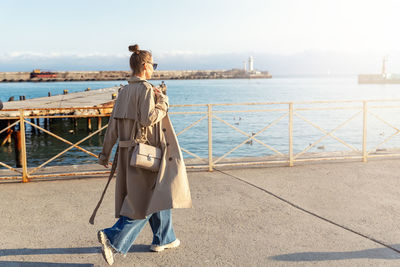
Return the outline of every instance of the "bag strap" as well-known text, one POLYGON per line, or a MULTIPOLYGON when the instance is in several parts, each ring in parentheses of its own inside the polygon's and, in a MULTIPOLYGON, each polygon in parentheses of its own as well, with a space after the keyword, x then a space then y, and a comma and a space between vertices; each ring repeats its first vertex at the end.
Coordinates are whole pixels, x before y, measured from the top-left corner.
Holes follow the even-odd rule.
POLYGON ((107 183, 104 189, 100 199, 97 204, 89 220, 89 223, 93 225, 94 225, 94 220, 98 210, 102 202, 111 180, 114 175, 117 165, 119 150, 119 146, 114 157, 113 164, 112 162, 112 167, 110 173, 107 183))

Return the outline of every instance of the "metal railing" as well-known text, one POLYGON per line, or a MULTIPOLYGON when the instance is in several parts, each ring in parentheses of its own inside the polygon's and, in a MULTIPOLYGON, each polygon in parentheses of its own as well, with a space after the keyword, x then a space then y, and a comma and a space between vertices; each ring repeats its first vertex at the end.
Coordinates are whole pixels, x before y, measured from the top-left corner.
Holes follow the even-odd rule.
MULTIPOLYGON (((174 116, 185 115, 194 115, 202 117, 192 122, 177 133, 178 137, 203 121, 207 119, 207 130, 208 148, 208 158, 203 157, 181 145, 181 150, 195 159, 194 163, 188 163, 186 168, 205 168, 211 171, 216 167, 225 166, 236 166, 257 165, 273 163, 286 164, 291 167, 297 162, 357 159, 366 162, 368 158, 400 156, 400 153, 373 154, 377 149, 400 133, 399 127, 377 115, 374 110, 390 109, 395 110, 400 109, 400 99, 388 99, 384 100, 315 101, 305 102, 276 102, 254 103, 214 104, 172 105, 169 114, 174 116), (218 140, 213 140, 213 126, 214 120, 221 123, 244 136, 243 140, 220 156, 214 157, 213 149, 218 140), (276 117, 266 122, 259 122, 260 128, 257 132, 250 134, 231 123, 226 119, 222 118, 224 114, 237 114, 240 113, 276 113, 276 117), (353 113, 331 130, 325 129, 305 116, 302 112, 333 111, 335 110, 351 111, 353 113), (324 135, 294 154, 294 119, 298 119, 317 130, 324 135), (367 143, 368 129, 367 125, 369 115, 373 117, 395 131, 395 132, 377 145, 374 149, 368 150, 367 143), (280 151, 272 144, 268 144, 259 138, 264 133, 280 122, 281 122, 287 117, 287 151, 280 151), (262 146, 273 155, 257 160, 250 160, 242 158, 235 161, 227 160, 229 155, 249 142, 254 142, 262 146), (303 157, 312 149, 329 137, 348 148, 350 152, 346 155, 333 156, 329 153, 315 157, 303 157), (335 135, 335 132, 354 121, 358 117, 362 117, 362 133, 359 137, 361 146, 360 150, 353 144, 347 142, 335 135), (234 107, 260 107, 260 108, 234 109, 234 107), (175 111, 183 108, 184 111, 175 111)), ((27 183, 29 179, 59 176, 95 175, 109 173, 106 171, 67 172, 48 174, 35 174, 41 169, 71 149, 75 148, 95 158, 99 157, 79 144, 100 133, 108 126, 101 126, 101 118, 109 116, 110 107, 98 107, 94 108, 70 108, 71 112, 78 110, 96 110, 98 114, 76 115, 72 114, 54 115, 45 114, 47 109, 18 109, 18 116, 8 117, 1 115, 4 112, 17 110, 4 110, 0 113, 0 120, 16 120, 5 128, 0 130, 0 134, 19 124, 21 135, 22 168, 14 168, 4 162, 0 162, 1 166, 17 174, 17 176, 0 176, 0 180, 9 179, 19 179, 27 183), (28 167, 26 146, 25 123, 69 145, 66 149, 53 156, 38 166, 34 167, 28 167), (98 127, 96 131, 90 133, 82 139, 74 143, 46 129, 27 120, 35 118, 93 118, 98 117, 98 127)), ((52 113, 56 113, 58 109, 52 109, 52 113)), ((62 108, 65 112, 69 108, 62 108)))

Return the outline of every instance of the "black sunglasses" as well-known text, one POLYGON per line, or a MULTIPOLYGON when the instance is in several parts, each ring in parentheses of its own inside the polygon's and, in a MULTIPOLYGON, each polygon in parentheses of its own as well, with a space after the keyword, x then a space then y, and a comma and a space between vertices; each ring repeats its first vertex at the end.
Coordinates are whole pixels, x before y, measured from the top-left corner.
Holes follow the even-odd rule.
POLYGON ((152 64, 153 68, 153 70, 156 70, 158 65, 157 63, 146 62, 146 63, 151 64, 152 64))

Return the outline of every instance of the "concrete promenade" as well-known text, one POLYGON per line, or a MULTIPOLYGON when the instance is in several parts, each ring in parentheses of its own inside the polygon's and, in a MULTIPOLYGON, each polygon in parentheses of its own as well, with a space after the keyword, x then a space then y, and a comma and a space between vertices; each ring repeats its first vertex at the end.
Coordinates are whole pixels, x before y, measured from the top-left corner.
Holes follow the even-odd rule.
MULTIPOLYGON (((400 266, 400 160, 375 160, 367 163, 358 162, 305 164, 292 167, 249 168, 208 172, 189 172, 194 208, 173 211, 175 232, 181 241, 179 248, 158 253, 148 251, 152 236, 150 227, 146 226, 126 258, 117 257, 114 266, 400 266)), ((0 185, 0 266, 107 266, 102 258, 96 236, 97 229, 113 225, 113 182, 100 209, 94 226, 88 224, 88 220, 106 182, 105 178, 81 178, 29 183, 25 184, 5 182, 0 185)))

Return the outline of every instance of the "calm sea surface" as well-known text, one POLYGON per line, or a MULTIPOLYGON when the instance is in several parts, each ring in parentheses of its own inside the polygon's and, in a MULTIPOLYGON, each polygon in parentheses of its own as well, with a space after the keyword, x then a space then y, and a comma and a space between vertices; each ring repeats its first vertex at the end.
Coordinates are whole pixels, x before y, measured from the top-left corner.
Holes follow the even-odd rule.
MULTIPOLYGON (((345 77, 278 77, 270 79, 185 80, 166 80, 170 104, 190 104, 303 101, 334 100, 400 99, 400 85, 358 85, 356 76, 345 77)), ((288 112, 288 104, 266 106, 215 106, 212 111, 236 111, 227 113, 216 113, 215 115, 250 135, 256 133, 288 112), (267 112, 235 112, 249 109, 286 109, 267 112)), ((316 124, 328 132, 333 130, 354 115, 354 119, 332 134, 348 143, 360 151, 362 142, 362 114, 357 114, 358 110, 343 109, 341 110, 299 110, 295 112, 316 124)), ((29 98, 47 96, 48 92, 60 95, 65 88, 71 92, 82 91, 89 87, 93 90, 127 83, 123 81, 91 82, 0 83, 0 98, 4 103, 11 95, 18 99, 21 94, 29 98)), ((27 127, 28 166, 35 166, 57 154, 69 146, 44 133, 34 133, 31 128, 27 127)), ((213 153, 215 157, 220 157, 248 138, 217 119, 213 117, 213 153)), ((208 157, 207 119, 205 119, 178 137, 183 148, 202 157, 208 157)), ((288 117, 286 116, 275 124, 257 136, 258 139, 282 153, 288 153, 288 117)), ((322 132, 298 117, 294 115, 294 153, 300 152, 324 136, 322 132)), ((368 148, 373 151, 379 144, 398 131, 369 114, 368 119, 368 148)), ((51 124, 51 131, 59 134, 73 143, 87 136, 85 120, 81 120, 76 131, 68 119, 51 124)), ((229 157, 272 155, 276 153, 255 141, 246 143, 231 153, 229 157)), ((72 149, 48 165, 91 163, 97 162, 94 158, 76 149, 72 149)), ((336 151, 350 150, 349 148, 331 137, 326 137, 307 152, 336 151)), ((170 114, 177 133, 192 123, 202 118, 205 114, 170 114)), ((372 111, 400 129, 400 108, 382 110, 378 109, 372 111)), ((101 151, 102 137, 97 135, 81 144, 82 146, 96 154, 101 151)), ((13 145, 0 147, 0 160, 14 166, 13 145)), ((400 147, 400 138, 396 135, 379 148, 389 148, 400 147)), ((173 108, 169 111, 207 111, 205 107, 173 108)), ((340 104, 319 104, 311 106, 316 108, 335 107, 340 104)), ((307 108, 311 105, 297 104, 294 108, 307 108)), ((339 105, 363 107, 361 103, 339 105)), ((184 153, 185 158, 191 155, 184 153)), ((158 84, 159 80, 152 83, 158 84)))

